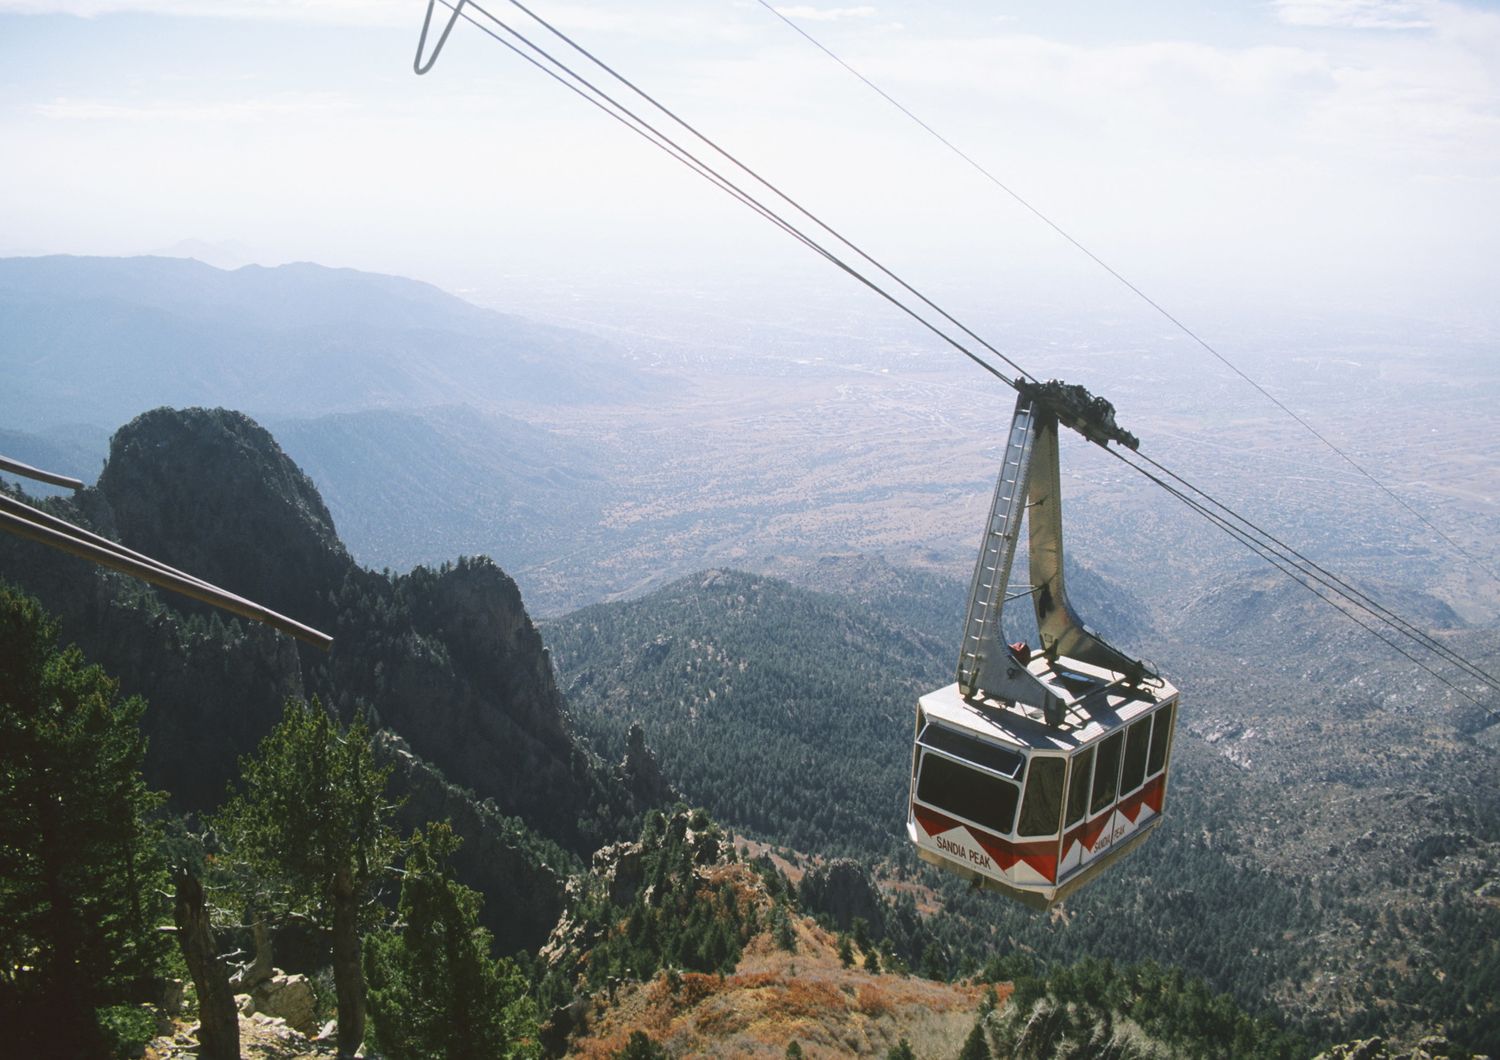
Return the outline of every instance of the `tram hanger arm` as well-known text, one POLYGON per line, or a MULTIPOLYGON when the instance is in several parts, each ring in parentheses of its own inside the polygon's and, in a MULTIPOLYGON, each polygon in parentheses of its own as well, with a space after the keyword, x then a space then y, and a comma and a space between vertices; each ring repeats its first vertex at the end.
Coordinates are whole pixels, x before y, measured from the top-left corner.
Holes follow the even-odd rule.
POLYGON ((1064 656, 1120 675, 1131 687, 1139 684, 1152 668, 1112 647, 1080 619, 1068 600, 1064 582, 1058 427, 1064 421, 1102 447, 1112 440, 1129 446, 1137 440, 1114 423, 1112 405, 1080 388, 1053 381, 1046 384, 1018 383, 1018 396, 985 533, 977 559, 959 657, 957 682, 965 698, 990 697, 1041 708, 1049 725, 1061 725, 1067 705, 1057 692, 1011 653, 1004 642, 1002 618, 1014 552, 1024 518, 1029 527, 1030 590, 1043 654, 1052 664, 1064 656))

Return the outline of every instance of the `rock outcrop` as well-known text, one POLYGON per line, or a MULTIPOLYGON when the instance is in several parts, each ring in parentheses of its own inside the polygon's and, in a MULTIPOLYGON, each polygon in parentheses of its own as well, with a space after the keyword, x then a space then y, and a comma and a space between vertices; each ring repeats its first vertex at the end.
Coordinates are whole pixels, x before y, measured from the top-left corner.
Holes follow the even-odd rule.
POLYGON ((681 797, 666 779, 654 754, 646 743, 643 728, 638 724, 632 724, 627 735, 625 756, 616 769, 616 776, 629 792, 637 805, 645 807, 665 807, 680 801, 681 797))
POLYGON ((619 779, 572 736, 546 651, 512 579, 483 557, 399 575, 362 570, 345 551, 317 491, 264 430, 239 412, 157 409, 118 431, 98 486, 47 504, 49 510, 335 635, 328 654, 18 537, 0 534, 0 575, 39 597, 61 620, 64 636, 120 680, 123 693, 146 696, 147 780, 183 811, 210 810, 222 801, 238 766, 279 719, 287 697, 318 698, 344 720, 365 716, 401 735, 411 761, 398 770, 393 794, 406 797, 414 812, 453 818, 466 840, 459 873, 487 895, 486 920, 503 946, 538 943, 558 908, 563 854, 532 849, 523 836, 529 828, 580 857, 616 836, 638 810, 619 779))
POLYGON ((271 1018, 284 1020, 286 1025, 304 1035, 311 1035, 316 1029, 316 996, 311 984, 304 975, 288 975, 278 970, 272 977, 257 985, 250 995, 251 1011, 271 1018))
POLYGON ((143 414, 117 431, 96 488, 112 514, 113 529, 125 545, 312 625, 331 620, 327 589, 340 581, 354 564, 336 534, 332 517, 310 479, 288 458, 270 434, 243 414, 221 409, 161 409, 143 414))

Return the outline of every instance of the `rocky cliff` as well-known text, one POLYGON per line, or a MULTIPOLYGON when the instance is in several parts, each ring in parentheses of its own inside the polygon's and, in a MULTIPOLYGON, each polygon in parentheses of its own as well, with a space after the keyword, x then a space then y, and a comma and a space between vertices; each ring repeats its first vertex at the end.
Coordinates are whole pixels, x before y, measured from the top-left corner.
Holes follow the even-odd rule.
POLYGON ((238 762, 278 720, 286 696, 316 696, 345 718, 365 714, 390 730, 402 764, 396 775, 413 808, 453 818, 466 839, 467 875, 490 896, 488 909, 515 922, 492 924, 499 939, 534 944, 556 914, 562 867, 516 840, 516 820, 574 854, 587 855, 638 811, 625 786, 572 736, 544 648, 513 581, 485 558, 400 575, 363 570, 350 559, 317 492, 266 431, 241 414, 222 410, 156 410, 117 431, 97 487, 47 505, 56 513, 335 635, 327 654, 19 538, 0 537, 0 575, 39 596, 63 621, 64 635, 121 680, 124 691, 147 697, 148 779, 185 811, 208 809, 221 800, 238 762))

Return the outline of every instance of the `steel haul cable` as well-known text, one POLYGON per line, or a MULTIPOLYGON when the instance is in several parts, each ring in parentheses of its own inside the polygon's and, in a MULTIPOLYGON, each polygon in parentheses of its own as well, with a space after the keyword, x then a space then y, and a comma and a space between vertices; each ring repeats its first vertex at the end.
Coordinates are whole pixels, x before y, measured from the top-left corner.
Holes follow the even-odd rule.
POLYGON ((1223 364, 1311 434, 1320 442, 1465 558, 1496 581, 1500 581, 1496 573, 1377 478, 1339 446, 1231 361, 1216 348, 1133 282, 1105 261, 991 171, 822 43, 766 0, 755 1, 932 136, 990 182, 1082 253, 1200 347, 1223 364))
MULTIPOLYGON (((852 265, 727 176, 652 125, 560 59, 472 0, 436 0, 537 68, 557 80, 835 265, 1007 385, 1017 384, 951 334, 852 265), (533 58, 466 13, 470 6, 541 59, 533 58)), ((1444 645, 1369 598, 1317 564, 1296 552, 1196 486, 1147 457, 1151 464, 1227 514, 1223 516, 1114 449, 1106 449, 1137 472, 1164 489, 1342 613, 1473 702, 1479 702, 1348 611, 1344 607, 1358 611, 1498 692, 1500 682, 1444 645), (1332 594, 1332 598, 1299 577, 1294 570, 1314 579, 1332 594), (1237 526, 1231 519, 1264 535, 1258 538, 1237 526)), ((774 185, 518 0, 507 0, 604 72, 773 193, 918 300, 1026 378, 1036 378, 774 185)))

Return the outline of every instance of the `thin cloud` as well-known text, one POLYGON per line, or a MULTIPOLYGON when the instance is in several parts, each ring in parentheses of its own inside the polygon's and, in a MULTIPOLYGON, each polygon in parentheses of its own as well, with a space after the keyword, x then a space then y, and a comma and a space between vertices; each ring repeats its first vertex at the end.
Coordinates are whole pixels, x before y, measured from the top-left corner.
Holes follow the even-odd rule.
POLYGON ((346 112, 356 109, 352 101, 332 96, 310 96, 290 99, 259 99, 206 103, 159 102, 142 105, 122 104, 108 101, 65 98, 33 105, 31 111, 45 118, 62 121, 230 123, 321 112, 326 113, 346 112))
POLYGON ((388 26, 407 24, 420 17, 411 4, 396 0, 221 0, 212 4, 194 0, 0 0, 0 14, 36 15, 41 14, 94 18, 120 14, 145 14, 180 17, 206 17, 245 20, 262 20, 347 25, 388 26))
POLYGON ((1302 27, 1406 30, 1430 28, 1432 24, 1426 5, 1418 0, 1272 0, 1278 19, 1285 24, 1302 27))
POLYGON ((809 21, 831 22, 849 18, 868 18, 877 15, 876 7, 868 6, 819 8, 807 5, 781 6, 772 8, 779 14, 788 18, 809 21))

